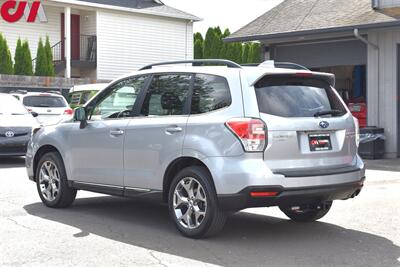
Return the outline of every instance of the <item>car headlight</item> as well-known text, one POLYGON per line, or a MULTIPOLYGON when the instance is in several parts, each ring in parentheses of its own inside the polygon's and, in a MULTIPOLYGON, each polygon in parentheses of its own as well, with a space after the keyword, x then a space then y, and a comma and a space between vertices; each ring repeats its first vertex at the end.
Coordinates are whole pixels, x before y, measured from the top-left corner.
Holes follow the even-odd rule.
POLYGON ((39 126, 36 126, 32 127, 31 137, 32 136, 33 136, 43 127, 39 126))

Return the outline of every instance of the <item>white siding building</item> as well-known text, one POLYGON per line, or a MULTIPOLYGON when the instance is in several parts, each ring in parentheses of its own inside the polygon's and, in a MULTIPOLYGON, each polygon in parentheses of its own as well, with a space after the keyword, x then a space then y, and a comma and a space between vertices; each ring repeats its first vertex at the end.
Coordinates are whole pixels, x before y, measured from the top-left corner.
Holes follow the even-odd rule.
POLYGON ((34 23, 27 23, 24 18, 15 23, 9 23, 0 19, 0 31, 7 40, 13 55, 19 38, 28 40, 32 54, 32 58, 36 58, 37 45, 40 38, 44 39, 48 36, 52 47, 56 70, 58 76, 82 78, 103 79, 109 80, 135 70, 144 65, 160 61, 193 59, 193 23, 199 20, 199 18, 168 6, 157 0, 108 1, 104 0, 48 0, 42 2, 48 22, 40 22, 38 18, 34 23))

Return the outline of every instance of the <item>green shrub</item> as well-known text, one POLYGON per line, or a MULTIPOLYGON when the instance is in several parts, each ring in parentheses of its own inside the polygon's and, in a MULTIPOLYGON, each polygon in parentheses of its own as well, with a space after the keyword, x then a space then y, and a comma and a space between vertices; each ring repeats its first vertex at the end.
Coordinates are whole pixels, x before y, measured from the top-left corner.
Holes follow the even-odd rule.
POLYGON ((13 74, 13 63, 10 50, 7 43, 6 39, 4 38, 2 34, 0 34, 0 74, 6 74, 10 75, 13 74))
POLYGON ((48 64, 46 52, 43 43, 42 38, 40 38, 39 41, 36 58, 35 75, 38 76, 47 76, 48 70, 48 64))
POLYGON ((51 77, 55 76, 55 73, 53 61, 53 57, 50 43, 48 35, 46 38, 45 47, 44 46, 46 56, 47 64, 46 62, 47 68, 47 76, 51 76, 51 77))
POLYGON ((23 43, 22 41, 22 74, 24 75, 31 76, 33 75, 33 71, 32 60, 31 52, 28 41, 26 39, 23 43))
POLYGON ((194 59, 202 59, 203 57, 203 43, 200 39, 196 39, 198 40, 195 40, 194 47, 194 59))

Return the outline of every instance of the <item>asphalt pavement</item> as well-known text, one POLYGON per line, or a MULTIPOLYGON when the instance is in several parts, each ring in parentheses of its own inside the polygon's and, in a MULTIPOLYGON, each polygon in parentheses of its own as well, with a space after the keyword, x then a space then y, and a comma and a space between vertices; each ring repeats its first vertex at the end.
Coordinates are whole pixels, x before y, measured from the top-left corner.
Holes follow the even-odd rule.
POLYGON ((24 158, 8 159, 0 158, 0 266, 206 266, 211 265, 236 266, 400 266, 400 161, 368 162, 367 181, 364 189, 358 198, 345 201, 336 201, 328 215, 318 222, 305 224, 292 223, 276 208, 251 209, 232 215, 220 235, 205 240, 193 240, 180 236, 169 218, 166 206, 134 200, 107 196, 79 191, 77 199, 73 206, 67 209, 50 209, 43 206, 37 194, 35 184, 28 180, 24 166, 24 158))

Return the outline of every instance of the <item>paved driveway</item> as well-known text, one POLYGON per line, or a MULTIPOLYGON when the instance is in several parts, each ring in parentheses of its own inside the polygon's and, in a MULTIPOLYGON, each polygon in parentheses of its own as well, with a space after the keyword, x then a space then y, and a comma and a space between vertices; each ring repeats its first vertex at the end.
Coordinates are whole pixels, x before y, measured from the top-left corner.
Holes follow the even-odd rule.
POLYGON ((335 202, 331 212, 320 222, 305 224, 292 223, 276 208, 251 209, 231 216, 223 232, 218 236, 204 240, 192 240, 180 236, 169 219, 166 206, 84 192, 79 192, 77 200, 71 208, 60 210, 46 208, 41 203, 37 195, 35 185, 27 179, 22 159, 6 160, 0 158, 0 266, 194 266, 213 265, 236 266, 400 266, 400 172, 376 170, 367 170, 368 181, 364 190, 359 197, 353 200, 335 202))

